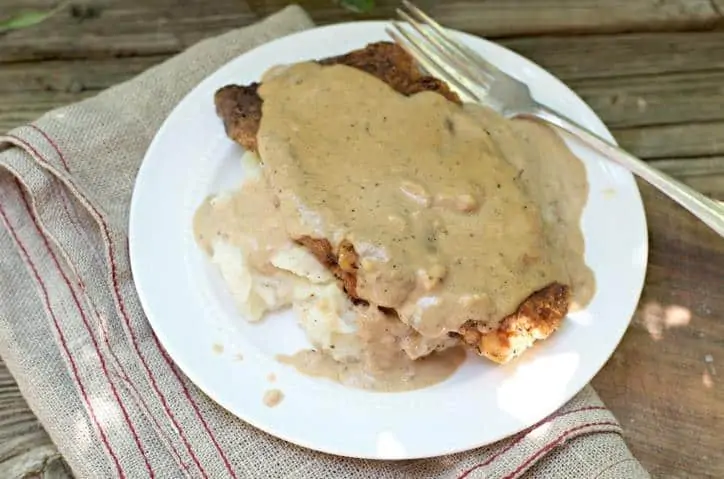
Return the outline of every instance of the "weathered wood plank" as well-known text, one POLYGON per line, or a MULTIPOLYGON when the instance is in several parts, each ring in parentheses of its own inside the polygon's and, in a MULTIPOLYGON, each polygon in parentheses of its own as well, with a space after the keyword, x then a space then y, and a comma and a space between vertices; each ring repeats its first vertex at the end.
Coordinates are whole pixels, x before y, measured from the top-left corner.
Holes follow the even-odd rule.
MULTIPOLYGON (((419 0, 418 4, 444 25, 492 37, 554 33, 581 33, 673 30, 685 28, 707 28, 721 20, 721 16, 708 0, 609 0, 605 2, 598 0, 548 0, 543 2, 536 0, 460 0, 440 2, 429 0, 419 0)), ((300 4, 307 7, 316 22, 323 24, 354 18, 352 15, 341 16, 334 3, 327 0, 300 0, 300 4)), ((285 4, 285 0, 247 0, 253 10, 261 15, 265 15, 285 4)), ((368 17, 373 18, 391 18, 399 2, 392 0, 377 0, 378 8, 368 17)))
POLYGON ((595 110, 607 125, 615 128, 635 126, 658 125, 692 122, 704 122, 724 119, 724 70, 693 73, 646 75, 571 81, 569 85, 595 110))
POLYGON ((153 56, 110 59, 63 61, 52 61, 8 64, 0 67, 0 131, 6 131, 35 119, 47 111, 90 97, 102 90, 133 77, 166 58, 165 56, 153 56))
POLYGON ((651 187, 640 182, 651 233, 649 264, 646 284, 636 316, 624 339, 608 363, 593 381, 593 385, 623 425, 626 438, 635 456, 644 463, 654 477, 679 478, 724 478, 724 457, 721 452, 722 436, 724 429, 724 384, 721 374, 724 344, 721 340, 724 335, 724 295, 721 266, 724 262, 724 242, 713 232, 651 187))
POLYGON ((603 2, 599 0, 550 0, 543 2, 535 0, 489 0, 482 1, 428 2, 435 5, 429 11, 443 24, 491 37, 555 33, 568 33, 619 32, 669 30, 710 26, 722 19, 708 0, 610 0, 603 2))
POLYGON ((637 75, 649 75, 698 71, 708 71, 724 68, 724 30, 698 32, 635 33, 622 35, 596 35, 578 36, 574 38, 563 36, 553 36, 500 39, 501 44, 531 59, 564 80, 637 75))
MULTIPOLYGON (((4 35, 0 47, 0 62, 45 59, 167 54, 179 51, 199 39, 250 23, 259 15, 267 15, 289 3, 285 0, 215 0, 211 9, 205 0, 190 0, 180 3, 173 0, 158 0, 151 2, 140 0, 87 0, 61 12, 38 26, 4 35)), ((708 28, 720 22, 722 18, 709 0, 610 0, 604 3, 597 0, 505 0, 433 2, 428 0, 420 3, 446 25, 492 37, 502 37, 543 33, 550 34, 582 32, 591 33, 634 31, 661 31, 708 28)), ((373 18, 389 18, 394 14, 395 0, 379 0, 377 9, 370 15, 358 15, 345 12, 333 0, 300 0, 317 22, 323 24, 346 20, 373 18)), ((9 15, 28 7, 46 8, 55 3, 51 0, 4 0, 3 14, 9 15)), ((576 49, 576 45, 567 45, 561 40, 564 50, 576 49)), ((525 49, 526 42, 522 41, 521 48, 525 49)))
MULTIPOLYGON (((573 41, 567 37, 545 37, 510 39, 503 39, 501 43, 540 64, 565 81, 575 85, 577 81, 617 77, 643 77, 646 84, 645 77, 670 73, 683 74, 690 72, 701 74, 703 79, 709 72, 724 71, 724 30, 720 31, 618 35, 599 35, 578 37, 573 41)), ((9 75, 17 77, 25 71, 35 74, 51 72, 54 67, 65 69, 83 66, 78 62, 71 62, 60 58, 51 63, 28 63, 3 65, 0 75, 9 75), (47 71, 42 73, 45 64, 47 71)), ((137 56, 126 58, 93 59, 88 65, 93 68, 93 72, 102 72, 105 68, 115 71, 134 64, 141 66, 150 65, 177 51, 173 50, 154 56, 149 60, 137 56), (120 62, 118 67, 113 62, 120 62)), ((5 79, 0 84, 0 89, 6 90, 5 79)), ((2 54, 4 42, 0 41, 0 59, 2 54)), ((143 52, 145 57, 153 49, 143 52)), ((119 50, 111 54, 122 54, 119 50)))
MULTIPOLYGON (((182 2, 174 0, 116 0, 110 1, 88 0, 80 4, 72 4, 38 26, 6 33, 0 42, 0 62, 33 60, 168 54, 180 51, 203 38, 246 25, 254 21, 256 17, 242 0, 214 0, 212 9, 209 3, 203 0, 189 0, 182 2)), ((30 2, 15 0, 4 0, 3 13, 8 15, 31 7, 30 2)), ((54 0, 37 0, 33 2, 38 9, 55 4, 54 0)))
POLYGON ((0 67, 0 94, 6 95, 21 94, 31 92, 62 92, 75 93, 88 90, 96 91, 102 90, 131 78, 166 59, 167 55, 157 56, 60 61, 48 61, 6 64, 0 67))
POLYGON ((76 102, 95 95, 97 91, 83 91, 75 92, 61 91, 57 92, 51 91, 26 92, 0 96, 0 130, 3 132, 36 119, 44 113, 59 106, 76 102))
POLYGON ((650 161, 651 165, 682 181, 697 190, 711 197, 724 201, 724 155, 719 157, 701 158, 674 159, 656 160, 650 161))
POLYGON ((21 395, 14 380, 5 366, 4 362, 0 358, 0 477, 9 479, 23 477, 27 474, 33 474, 37 477, 48 479, 65 479, 71 477, 57 450, 21 395))
POLYGON ((684 124, 656 126, 613 129, 613 133, 622 146, 642 158, 650 159, 719 156, 724 155, 724 122, 719 122, 684 124))

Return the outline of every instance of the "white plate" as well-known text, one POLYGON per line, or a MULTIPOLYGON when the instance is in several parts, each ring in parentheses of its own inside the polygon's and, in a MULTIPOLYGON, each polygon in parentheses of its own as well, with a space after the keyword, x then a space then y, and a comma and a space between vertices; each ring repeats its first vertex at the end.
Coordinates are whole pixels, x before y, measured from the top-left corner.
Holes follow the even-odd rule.
MULTIPOLYGON (((350 389, 325 380, 308 378, 274 360, 274 354, 309 347, 290 312, 270 317, 261 325, 247 324, 237 313, 218 275, 194 243, 191 226, 194 210, 208 194, 237 186, 242 173, 239 161, 242 149, 227 138, 213 108, 213 94, 217 88, 230 83, 243 84, 258 80, 263 71, 274 65, 344 53, 373 41, 387 39, 384 22, 358 22, 318 28, 270 42, 228 63, 197 86, 172 112, 151 144, 137 178, 130 215, 130 251, 135 282, 148 319, 165 349, 189 378, 220 405, 251 424, 280 438, 317 450, 345 456, 392 459, 428 457, 461 451, 495 442, 528 427, 560 407, 587 384, 614 351, 628 325, 642 288, 647 259, 647 229, 641 198, 631 174, 579 147, 573 148, 586 164, 591 193, 583 217, 587 262, 595 272, 598 288, 589 308, 568 318, 559 332, 527 353, 523 359, 503 368, 472 356, 452 378, 431 388, 406 393, 375 393, 350 389), (262 401, 265 390, 278 387, 286 397, 277 407, 269 408, 262 401), (212 345, 224 345, 224 353, 218 354, 212 345), (272 385, 266 377, 272 372, 278 377, 272 385)), ((460 32, 460 39, 508 72, 528 83, 537 98, 607 138, 612 137, 599 119, 571 90, 535 64, 493 43, 460 32)))

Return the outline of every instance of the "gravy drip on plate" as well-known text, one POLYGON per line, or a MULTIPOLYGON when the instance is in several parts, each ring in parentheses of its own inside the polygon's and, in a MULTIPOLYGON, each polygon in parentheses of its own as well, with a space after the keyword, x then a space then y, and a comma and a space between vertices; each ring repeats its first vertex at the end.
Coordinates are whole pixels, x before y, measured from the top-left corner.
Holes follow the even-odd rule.
POLYGON ((568 232, 577 229, 587 192, 585 171, 578 160, 548 130, 515 126, 479 107, 462 107, 428 91, 405 98, 373 76, 343 65, 323 67, 314 63, 301 63, 277 70, 264 81, 258 91, 263 100, 263 115, 257 139, 266 177, 274 189, 290 236, 328 238, 335 246, 344 239, 352 241, 360 258, 357 288, 359 296, 378 306, 396 309, 401 319, 425 337, 437 338, 455 330, 472 317, 492 329, 532 293, 553 282, 577 285, 588 279, 571 279, 571 273, 590 272, 583 261, 582 235, 569 239, 568 232), (576 162, 577 168, 557 170, 540 165, 526 173, 535 161, 545 161, 557 156, 556 167, 576 162), (538 174, 561 177, 561 181, 536 183, 538 174), (564 196, 555 188, 572 181, 564 196), (519 145, 521 132, 530 146, 519 145), (517 155, 513 162, 505 155, 517 155))
POLYGON ((264 404, 268 407, 274 407, 278 405, 283 399, 284 395, 282 391, 278 389, 270 389, 265 392, 263 398, 264 404))
POLYGON ((373 307, 358 307, 358 314, 356 339, 360 342, 360 356, 349 358, 335 358, 326 352, 315 350, 304 350, 291 355, 280 355, 276 357, 280 362, 294 366, 298 371, 311 376, 324 377, 348 386, 363 389, 387 392, 407 391, 426 387, 439 383, 452 375, 465 359, 465 352, 460 345, 450 346, 456 343, 442 344, 443 349, 414 360, 405 349, 405 342, 414 340, 415 334, 407 325, 373 307))

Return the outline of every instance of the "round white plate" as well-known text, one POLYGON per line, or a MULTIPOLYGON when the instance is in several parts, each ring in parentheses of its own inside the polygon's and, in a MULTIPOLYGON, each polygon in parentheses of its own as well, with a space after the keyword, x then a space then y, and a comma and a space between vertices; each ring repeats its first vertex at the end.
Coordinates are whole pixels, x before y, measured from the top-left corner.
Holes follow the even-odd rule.
MULTIPOLYGON (((586 165, 591 190, 582 223, 586 241, 586 260, 595 272, 598 290, 589 307, 566 320, 561 330, 512 364, 501 367, 471 355, 454 377, 431 388, 405 393, 376 393, 350 389, 326 380, 306 377, 276 361, 273 356, 309 347, 290 312, 269 317, 261 324, 248 324, 238 314, 219 276, 193 241, 191 224, 194 211, 207 195, 237 186, 243 174, 239 160, 243 150, 227 138, 213 107, 214 90, 229 83, 245 84, 256 80, 272 65, 326 57, 362 47, 369 42, 387 39, 384 22, 357 22, 314 29, 270 42, 228 63, 203 81, 172 112, 150 145, 136 182, 130 217, 130 252, 136 286, 148 319, 166 350, 188 377, 221 406, 262 430, 302 446, 338 455, 385 459, 421 458, 457 452, 492 443, 526 428, 556 410, 586 385, 614 351, 629 323, 642 288, 647 259, 647 231, 643 207, 635 182, 628 172, 582 148, 570 145, 586 165), (264 405, 262 397, 271 387, 283 391, 284 400, 273 409, 264 405), (267 379, 270 372, 277 376, 274 384, 267 379)), ((529 84, 536 98, 607 138, 612 137, 597 116, 565 85, 535 64, 493 43, 460 32, 460 38, 504 70, 529 84)))

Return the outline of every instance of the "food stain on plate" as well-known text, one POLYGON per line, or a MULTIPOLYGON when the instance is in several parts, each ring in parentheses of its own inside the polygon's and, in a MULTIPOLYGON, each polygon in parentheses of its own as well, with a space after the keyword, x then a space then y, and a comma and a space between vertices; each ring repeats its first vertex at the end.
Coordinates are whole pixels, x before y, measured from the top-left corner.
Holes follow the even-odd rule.
POLYGON ((221 354, 224 352, 224 348, 223 344, 219 343, 214 343, 212 346, 212 351, 216 354, 221 354))
POLYGON ((242 354, 240 353, 236 353, 234 356, 234 360, 237 361, 242 361, 244 358, 242 354))
POLYGON ((270 382, 275 382, 276 380, 276 375, 274 373, 270 373, 267 377, 267 380, 270 382))
POLYGON ((607 188, 603 190, 602 189, 602 193, 604 197, 604 198, 608 199, 613 198, 616 194, 616 190, 613 188, 607 188))
POLYGON ((264 404, 268 407, 274 407, 278 405, 284 398, 284 394, 278 389, 271 389, 264 392, 263 400, 264 404))

